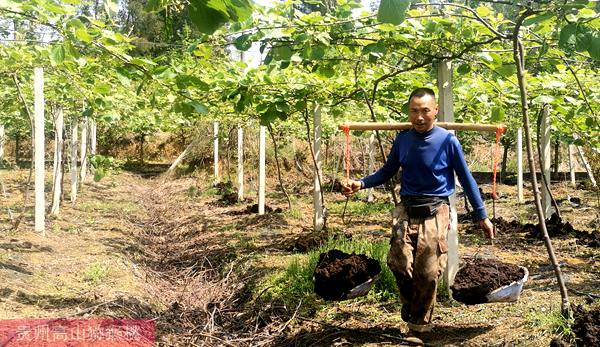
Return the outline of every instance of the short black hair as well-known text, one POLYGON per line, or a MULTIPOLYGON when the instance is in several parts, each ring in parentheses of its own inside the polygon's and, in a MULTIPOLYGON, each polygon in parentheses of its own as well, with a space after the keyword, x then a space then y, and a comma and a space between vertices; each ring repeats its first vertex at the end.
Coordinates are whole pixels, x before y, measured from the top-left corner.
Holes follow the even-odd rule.
POLYGON ((409 97, 408 101, 410 102, 410 100, 414 97, 420 98, 425 96, 428 95, 434 98, 435 100, 436 96, 435 93, 432 89, 428 88, 418 88, 414 90, 413 90, 409 97))

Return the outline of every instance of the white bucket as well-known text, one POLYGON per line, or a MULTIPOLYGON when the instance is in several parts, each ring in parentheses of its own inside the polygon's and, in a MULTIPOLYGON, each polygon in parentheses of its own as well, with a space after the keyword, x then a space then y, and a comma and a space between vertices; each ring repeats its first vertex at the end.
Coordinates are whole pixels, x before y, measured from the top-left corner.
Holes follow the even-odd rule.
POLYGON ((529 274, 528 269, 522 266, 518 266, 525 272, 523 278, 517 281, 514 281, 508 285, 498 288, 485 295, 489 303, 496 302, 513 302, 517 301, 522 291, 524 283, 528 280, 528 276, 529 274))

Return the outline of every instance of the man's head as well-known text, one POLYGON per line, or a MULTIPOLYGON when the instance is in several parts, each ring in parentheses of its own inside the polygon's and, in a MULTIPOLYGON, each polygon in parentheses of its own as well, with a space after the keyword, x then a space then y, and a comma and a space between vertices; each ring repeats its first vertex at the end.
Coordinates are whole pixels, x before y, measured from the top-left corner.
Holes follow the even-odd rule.
POLYGON ((409 98, 409 120, 412 124, 415 130, 420 133, 426 132, 432 129, 438 112, 438 108, 434 91, 428 88, 416 88, 411 94, 409 98))

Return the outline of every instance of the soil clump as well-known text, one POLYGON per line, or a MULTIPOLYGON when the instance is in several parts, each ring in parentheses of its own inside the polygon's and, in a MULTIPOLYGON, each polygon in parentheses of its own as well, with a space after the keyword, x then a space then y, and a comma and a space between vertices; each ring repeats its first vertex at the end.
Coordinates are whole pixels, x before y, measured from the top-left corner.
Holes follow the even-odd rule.
MULTIPOLYGON (((596 248, 600 247, 600 233, 596 232, 590 233, 575 229, 570 222, 563 222, 561 218, 555 213, 546 222, 546 227, 550 237, 575 237, 583 244, 589 247, 596 248)), ((543 239, 541 228, 539 224, 534 224, 530 223, 522 224, 515 220, 508 221, 500 217, 492 221, 496 227, 497 232, 500 234, 505 234, 526 233, 525 238, 539 240, 543 239)))
POLYGON ((576 338, 576 342, 578 346, 600 346, 600 306, 590 310, 586 310, 582 305, 573 306, 574 323, 573 328, 576 338))
POLYGON ((496 289, 522 279, 524 275, 524 271, 516 265, 504 263, 493 259, 476 259, 471 261, 461 268, 456 275, 454 283, 451 288, 453 298, 458 301, 470 305, 479 304, 488 302, 486 295, 496 289))
POLYGON ((380 273, 381 267, 377 260, 372 259, 362 254, 349 254, 336 249, 320 254, 318 262, 314 272, 314 287, 315 293, 326 300, 344 300, 348 292, 355 287, 367 281, 380 273))

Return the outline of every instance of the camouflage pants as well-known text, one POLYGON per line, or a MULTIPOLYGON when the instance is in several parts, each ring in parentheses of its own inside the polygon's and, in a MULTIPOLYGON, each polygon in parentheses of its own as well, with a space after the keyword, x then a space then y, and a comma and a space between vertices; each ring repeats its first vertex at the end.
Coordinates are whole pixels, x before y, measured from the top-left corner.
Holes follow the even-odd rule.
POLYGON ((430 322, 435 303, 438 278, 445 270, 447 263, 447 233, 449 225, 449 208, 447 204, 441 204, 436 215, 423 219, 414 219, 409 218, 402 204, 398 204, 393 212, 393 221, 391 245, 387 261, 389 267, 394 274, 401 295, 402 309, 402 320, 416 324, 426 324, 430 322))

